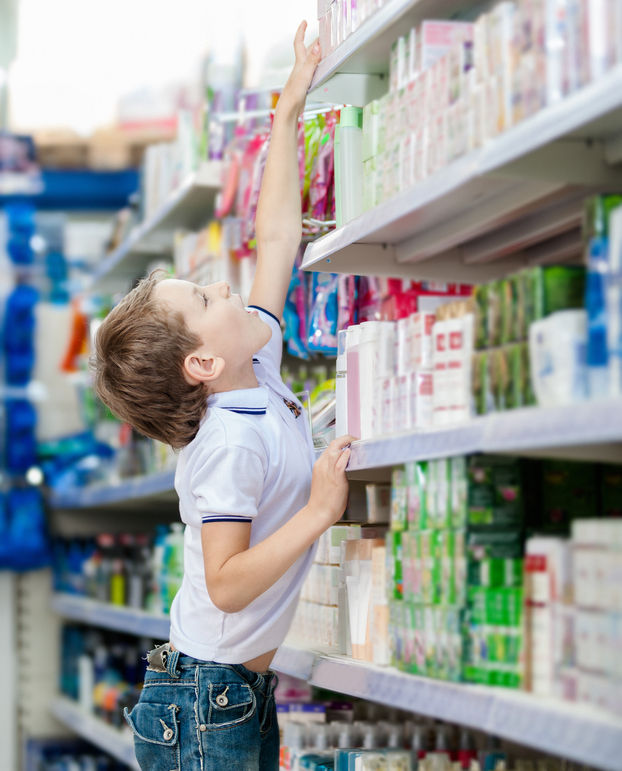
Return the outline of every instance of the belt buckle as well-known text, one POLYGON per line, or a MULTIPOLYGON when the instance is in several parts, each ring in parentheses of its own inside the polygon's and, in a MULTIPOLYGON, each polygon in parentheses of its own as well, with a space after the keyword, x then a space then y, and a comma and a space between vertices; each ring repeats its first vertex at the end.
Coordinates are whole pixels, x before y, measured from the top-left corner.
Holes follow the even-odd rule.
POLYGON ((147 653, 147 660, 149 668, 150 668, 156 671, 163 672, 167 671, 167 661, 170 650, 168 642, 156 647, 147 653))

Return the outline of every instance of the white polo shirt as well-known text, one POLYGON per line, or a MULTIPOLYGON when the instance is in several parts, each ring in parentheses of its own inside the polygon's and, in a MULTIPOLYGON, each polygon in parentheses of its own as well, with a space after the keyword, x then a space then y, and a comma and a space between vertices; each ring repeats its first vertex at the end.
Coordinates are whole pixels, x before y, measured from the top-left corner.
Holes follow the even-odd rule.
POLYGON ((251 522, 251 546, 271 535, 308 502, 314 456, 312 439, 306 415, 299 401, 281 380, 282 335, 279 321, 261 308, 255 308, 272 330, 271 340, 252 358, 259 387, 219 393, 209 396, 206 415, 195 438, 180 451, 175 478, 175 488, 179 497, 181 519, 186 524, 184 544, 184 579, 171 607, 170 641, 181 652, 201 660, 225 663, 243 663, 278 647, 286 636, 304 579, 313 560, 314 546, 297 560, 277 582, 239 613, 224 613, 213 604, 206 588, 201 538, 202 524, 212 522, 251 522))

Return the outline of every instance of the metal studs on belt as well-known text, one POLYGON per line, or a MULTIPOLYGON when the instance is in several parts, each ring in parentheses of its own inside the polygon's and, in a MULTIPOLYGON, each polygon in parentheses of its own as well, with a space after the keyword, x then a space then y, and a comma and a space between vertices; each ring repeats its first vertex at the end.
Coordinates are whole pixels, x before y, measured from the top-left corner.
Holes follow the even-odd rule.
POLYGON ((217 705, 220 707, 225 707, 227 706, 229 702, 227 697, 226 694, 229 688, 229 686, 228 685, 224 692, 218 695, 215 700, 217 705))

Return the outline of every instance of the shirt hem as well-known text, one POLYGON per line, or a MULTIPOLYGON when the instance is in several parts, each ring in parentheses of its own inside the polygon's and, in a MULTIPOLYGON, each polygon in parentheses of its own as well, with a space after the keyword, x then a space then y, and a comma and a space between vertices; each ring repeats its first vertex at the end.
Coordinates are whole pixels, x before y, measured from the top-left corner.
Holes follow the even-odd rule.
POLYGON ((214 648, 209 648, 185 639, 171 632, 169 639, 173 646, 183 654, 199 660, 225 664, 243 664, 272 651, 278 648, 282 645, 286 635, 284 635, 277 640, 261 645, 262 650, 256 649, 228 649, 224 651, 218 647, 214 648))

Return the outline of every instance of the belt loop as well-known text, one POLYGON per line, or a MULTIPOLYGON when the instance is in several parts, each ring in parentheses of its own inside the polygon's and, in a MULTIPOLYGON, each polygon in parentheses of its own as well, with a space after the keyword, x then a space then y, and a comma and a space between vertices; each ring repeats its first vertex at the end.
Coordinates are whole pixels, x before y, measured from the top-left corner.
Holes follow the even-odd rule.
POLYGON ((177 665, 180 654, 180 651, 171 649, 171 645, 167 643, 166 669, 171 677, 177 678, 181 675, 177 670, 177 665))

